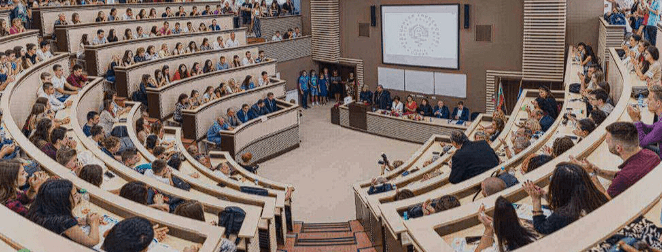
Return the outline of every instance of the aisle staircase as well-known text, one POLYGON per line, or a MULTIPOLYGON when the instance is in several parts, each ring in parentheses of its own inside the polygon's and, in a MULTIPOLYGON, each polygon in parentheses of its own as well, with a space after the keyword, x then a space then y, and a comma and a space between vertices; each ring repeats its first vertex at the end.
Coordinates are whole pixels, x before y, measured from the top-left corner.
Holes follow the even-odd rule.
POLYGON ((312 223, 294 222, 294 231, 287 236, 287 240, 284 246, 279 246, 279 252, 373 252, 377 252, 370 241, 361 224, 355 220, 346 222, 328 223, 312 223))

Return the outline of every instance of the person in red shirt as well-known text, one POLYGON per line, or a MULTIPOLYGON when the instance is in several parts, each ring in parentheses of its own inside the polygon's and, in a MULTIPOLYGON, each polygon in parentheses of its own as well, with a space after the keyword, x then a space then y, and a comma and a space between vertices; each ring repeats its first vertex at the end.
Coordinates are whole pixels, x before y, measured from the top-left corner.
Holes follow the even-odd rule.
POLYGON ((66 79, 68 83, 75 87, 82 88, 88 83, 88 79, 82 74, 83 70, 81 65, 76 64, 73 68, 71 75, 66 79))
POLYGON ((627 122, 616 122, 606 127, 607 135, 606 142, 611 153, 620 157, 624 162, 618 167, 620 171, 615 171, 602 169, 591 163, 585 160, 578 160, 571 156, 571 161, 582 166, 586 171, 590 173, 592 180, 598 189, 612 198, 619 195, 660 164, 660 159, 658 155, 652 151, 647 149, 642 149, 639 145, 638 131, 634 124, 627 122), (596 176, 598 176, 613 181, 606 191, 596 176))

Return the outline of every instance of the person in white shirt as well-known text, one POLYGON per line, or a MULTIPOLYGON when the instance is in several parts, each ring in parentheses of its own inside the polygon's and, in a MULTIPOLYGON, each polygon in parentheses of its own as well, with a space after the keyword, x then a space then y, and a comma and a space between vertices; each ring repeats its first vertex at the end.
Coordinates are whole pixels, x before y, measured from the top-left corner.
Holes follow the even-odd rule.
POLYGON ((247 51, 245 54, 246 57, 242 60, 242 65, 245 66, 255 64, 255 61, 252 56, 250 51, 247 51))
POLYGON ((105 32, 101 29, 97 30, 97 36, 93 39, 92 44, 94 45, 98 45, 107 43, 107 40, 105 36, 105 32))
POLYGON ((144 31, 142 27, 140 26, 136 28, 136 33, 135 37, 136 39, 145 38, 149 38, 149 36, 146 32, 145 34, 144 31))
MULTIPOLYGON (((56 97, 62 97, 77 94, 78 88, 70 84, 66 81, 66 77, 64 74, 62 66, 57 64, 52 67, 54 74, 55 75, 51 78, 51 82, 55 90, 56 97)), ((62 98, 58 98, 62 101, 62 98)))
POLYGON ((261 78, 258 80, 259 86, 269 85, 267 84, 271 83, 269 81, 268 73, 265 71, 264 70, 261 74, 261 78))
POLYGON ((225 47, 228 48, 235 47, 239 46, 239 42, 236 38, 236 36, 234 32, 231 32, 230 38, 227 41, 226 39, 225 47))
POLYGON ((55 97, 54 92, 55 94, 55 89, 54 89, 52 84, 50 83, 46 83, 42 86, 44 93, 41 97, 43 97, 47 98, 50 104, 52 109, 57 112, 57 111, 68 108, 72 103, 71 99, 70 101, 62 102, 55 97))
POLYGON ((151 169, 147 169, 144 174, 145 176, 153 178, 161 182, 171 185, 173 185, 172 180, 172 173, 170 169, 167 165, 166 161, 159 159, 156 160, 152 162, 151 169))
POLYGON ((404 106, 402 102, 401 103, 400 98, 399 96, 395 96, 393 99, 391 111, 394 112, 402 114, 403 112, 403 106, 404 106))
POLYGON ((224 48, 224 44, 223 39, 221 36, 218 36, 216 41, 212 44, 214 50, 222 49, 224 48))
POLYGON ((274 36, 272 37, 272 41, 282 41, 282 37, 280 33, 280 31, 276 31, 274 36))
POLYGON ((40 51, 39 49, 36 53, 39 60, 39 61, 43 61, 47 59, 49 59, 53 57, 53 55, 50 51, 50 45, 48 42, 44 41, 43 40, 40 44, 40 51))
POLYGON ((134 18, 132 11, 132 9, 131 8, 127 8, 126 12, 127 13, 123 14, 122 20, 133 20, 134 18))

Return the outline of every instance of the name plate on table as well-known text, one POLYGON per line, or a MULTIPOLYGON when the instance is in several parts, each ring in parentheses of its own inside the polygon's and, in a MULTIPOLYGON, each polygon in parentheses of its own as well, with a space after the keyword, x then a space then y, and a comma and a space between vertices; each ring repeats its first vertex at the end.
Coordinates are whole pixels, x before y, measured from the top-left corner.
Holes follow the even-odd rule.
POLYGON ((353 101, 352 97, 350 96, 348 96, 344 98, 344 105, 347 105, 353 101))

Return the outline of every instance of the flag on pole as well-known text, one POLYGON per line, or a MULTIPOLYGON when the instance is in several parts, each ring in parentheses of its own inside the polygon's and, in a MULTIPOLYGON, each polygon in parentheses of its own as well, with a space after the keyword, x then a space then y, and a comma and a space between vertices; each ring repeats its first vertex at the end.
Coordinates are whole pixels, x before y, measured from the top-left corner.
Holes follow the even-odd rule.
POLYGON ((505 113, 504 105, 505 107, 505 98, 503 92, 502 84, 500 80, 497 95, 497 104, 496 108, 499 109, 503 110, 505 113))

